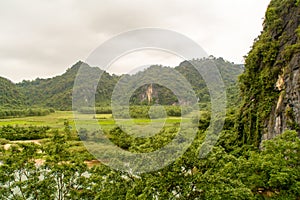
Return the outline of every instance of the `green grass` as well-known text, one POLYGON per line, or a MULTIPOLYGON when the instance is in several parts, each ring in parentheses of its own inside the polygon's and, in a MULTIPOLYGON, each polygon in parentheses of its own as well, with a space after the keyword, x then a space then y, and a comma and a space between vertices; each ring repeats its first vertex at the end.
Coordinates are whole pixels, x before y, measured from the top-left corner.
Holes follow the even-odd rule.
MULTIPOLYGON (((72 111, 57 111, 54 113, 52 113, 46 116, 38 116, 19 118, 4 119, 0 119, 0 126, 12 125, 27 126, 33 125, 34 126, 48 126, 54 129, 60 129, 64 128, 64 121, 68 120, 74 131, 75 129, 74 115, 72 111)), ((100 125, 104 130, 108 130, 114 127, 116 123, 111 114, 97 114, 95 117, 98 121, 100 125)), ((166 119, 156 119, 152 121, 152 123, 161 123, 165 122, 165 126, 170 126, 176 123, 180 123, 182 119, 179 117, 169 117, 166 119)), ((151 123, 151 119, 135 119, 131 120, 129 119, 125 119, 120 121, 123 124, 129 125, 133 124, 142 125, 150 125, 151 123)), ((94 116, 90 114, 79 114, 80 119, 80 123, 93 123, 92 118, 93 120, 94 116)))
POLYGON ((66 120, 70 121, 70 125, 74 125, 74 123, 73 119, 74 119, 72 111, 58 111, 45 116, 37 116, 20 118, 2 119, 0 119, 0 126, 11 125, 30 126, 28 125, 39 126, 49 126, 52 128, 63 128, 64 126, 64 121, 66 121, 66 120))
MULTIPOLYGON (((68 141, 69 149, 74 155, 83 157, 86 160, 92 160, 96 158, 88 152, 82 141, 78 141, 75 139, 77 135, 76 130, 73 112, 71 111, 57 111, 54 113, 52 113, 46 116, 38 116, 19 118, 4 119, 0 119, 0 127, 8 125, 29 126, 31 125, 36 126, 48 126, 54 129, 59 129, 63 133, 64 126, 64 122, 67 120, 72 127, 71 130, 74 138, 68 141)), ((145 128, 158 128, 166 127, 177 126, 181 121, 187 120, 180 117, 170 117, 166 119, 155 119, 151 121, 151 119, 124 119, 120 120, 120 124, 129 126, 134 125, 138 125, 141 127, 145 126, 145 128)), ((96 116, 89 114, 79 114, 74 117, 81 119, 77 122, 86 125, 95 124, 95 120, 97 120, 102 130, 107 133, 112 129, 116 127, 116 122, 113 118, 111 114, 97 114, 96 116)), ((14 141, 3 140, 2 143, 5 144, 14 144, 14 141)), ((49 138, 47 139, 40 140, 40 143, 43 144, 48 142, 49 138)))

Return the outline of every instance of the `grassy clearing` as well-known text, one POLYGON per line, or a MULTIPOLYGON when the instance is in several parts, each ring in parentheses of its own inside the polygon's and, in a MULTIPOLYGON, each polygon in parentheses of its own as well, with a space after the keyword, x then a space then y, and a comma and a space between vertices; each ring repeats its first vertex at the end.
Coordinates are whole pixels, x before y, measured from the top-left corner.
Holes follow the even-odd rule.
MULTIPOLYGON (((96 158, 91 154, 89 152, 83 142, 77 140, 77 134, 75 124, 74 117, 76 117, 81 120, 77 123, 90 124, 94 124, 96 119, 104 132, 108 134, 117 125, 111 114, 99 114, 95 115, 91 114, 79 114, 75 116, 72 111, 58 111, 45 116, 36 116, 20 118, 0 119, 0 126, 14 125, 23 126, 48 126, 52 128, 52 130, 58 129, 62 134, 65 134, 64 129, 64 122, 68 121, 71 129, 72 139, 67 140, 68 149, 74 156, 83 157, 86 161, 90 161, 96 158)), ((153 119, 155 120, 147 119, 123 119, 118 121, 118 125, 124 125, 128 126, 139 125, 133 129, 137 131, 146 129, 149 131, 155 131, 155 133, 163 127, 178 126, 181 121, 187 120, 180 117, 169 117, 166 119, 153 119)), ((38 143, 42 145, 49 143, 50 138, 46 138, 41 140, 27 141, 17 141, 19 143, 26 143, 31 142, 38 143)), ((11 141, 3 139, 2 143, 8 148, 16 143, 16 141, 11 141)), ((50 136, 52 131, 50 129, 50 136)), ((93 163, 94 165, 99 163, 93 163)), ((95 146, 98 148, 100 146, 95 146)))
POLYGON ((31 125, 36 126, 49 126, 52 128, 59 128, 57 129, 63 128, 64 124, 64 121, 68 120, 70 122, 70 126, 74 124, 73 118, 74 119, 72 111, 58 111, 45 116, 37 116, 20 118, 2 119, 0 119, 0 126, 11 125, 27 126, 31 125))
MULTIPOLYGON (((63 130, 65 121, 69 121, 71 127, 71 131, 75 133, 76 129, 74 120, 74 116, 72 111, 58 111, 45 116, 36 116, 20 118, 0 119, 0 126, 12 125, 12 126, 16 125, 21 126, 48 126, 52 128, 52 129, 56 129, 63 130)), ((113 119, 112 114, 99 114, 95 115, 89 114, 80 114, 75 116, 80 118, 80 121, 78 123, 90 124, 96 122, 93 120, 97 120, 99 124, 104 131, 108 131, 116 126, 116 121, 113 119)), ((169 117, 166 119, 153 119, 155 120, 147 119, 127 119, 119 120, 118 123, 120 125, 127 125, 125 126, 135 125, 146 126, 164 123, 164 126, 171 126, 186 120, 179 117, 169 117)))

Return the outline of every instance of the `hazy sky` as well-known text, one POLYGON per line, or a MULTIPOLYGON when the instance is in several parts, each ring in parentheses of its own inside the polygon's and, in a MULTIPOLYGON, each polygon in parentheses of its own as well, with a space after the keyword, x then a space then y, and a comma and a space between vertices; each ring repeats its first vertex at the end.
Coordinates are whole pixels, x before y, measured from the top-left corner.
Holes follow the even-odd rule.
MULTIPOLYGON (((92 51, 103 42, 121 32, 144 27, 152 27, 170 29, 183 34, 195 41, 204 48, 207 53, 237 63, 243 63, 243 57, 249 51, 254 39, 260 34, 265 11, 270 0, 146 0, 40 0, 0 0, 0 75, 10 79, 15 82, 31 79, 49 77, 60 74, 79 60, 85 60, 92 51)), ((169 63, 164 61, 164 56, 158 57, 149 61, 147 59, 156 54, 152 52, 141 52, 136 55, 141 60, 147 60, 145 64, 162 61, 162 65, 169 63)), ((130 61, 134 60, 134 55, 125 59, 123 64, 131 65, 130 61)), ((119 68, 112 72, 119 73, 127 70, 119 68)), ((175 64, 170 61, 170 65, 175 64)))

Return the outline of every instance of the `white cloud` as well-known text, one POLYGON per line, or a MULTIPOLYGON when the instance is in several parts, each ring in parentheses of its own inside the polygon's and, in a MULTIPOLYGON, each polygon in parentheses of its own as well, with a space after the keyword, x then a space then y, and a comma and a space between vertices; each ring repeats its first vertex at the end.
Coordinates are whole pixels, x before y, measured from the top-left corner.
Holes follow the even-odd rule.
POLYGON ((37 77, 50 77, 56 74, 63 73, 66 69, 79 60, 83 60, 100 44, 118 33, 142 27, 157 27, 169 29, 179 32, 198 42, 210 55, 221 56, 230 61, 241 62, 244 55, 249 51, 253 41, 261 31, 262 18, 270 0, 189 0, 185 1, 175 0, 153 0, 149 1, 143 0, 101 0, 73 1, 69 0, 63 1, 54 0, 50 1, 29 0, 27 1, 9 0, 0 2, 0 75, 19 82, 23 79, 33 79, 37 77))

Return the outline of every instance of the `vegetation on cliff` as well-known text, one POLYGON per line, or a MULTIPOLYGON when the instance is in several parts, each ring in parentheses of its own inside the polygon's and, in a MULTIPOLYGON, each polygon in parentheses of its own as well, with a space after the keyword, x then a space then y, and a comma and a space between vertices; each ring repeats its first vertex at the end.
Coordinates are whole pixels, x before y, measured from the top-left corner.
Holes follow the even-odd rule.
MULTIPOLYGON (((264 23, 264 29, 259 37, 255 41, 252 49, 246 57, 245 64, 245 72, 239 77, 241 93, 243 100, 241 107, 239 116, 237 120, 237 126, 240 136, 241 144, 252 144, 259 145, 263 134, 276 132, 281 133, 286 129, 296 129, 296 125, 283 127, 284 119, 280 118, 280 123, 275 121, 278 115, 284 114, 287 105, 283 105, 281 110, 277 109, 280 95, 285 96, 287 92, 285 89, 291 84, 281 78, 292 79, 293 74, 291 68, 299 66, 291 59, 294 57, 299 60, 299 15, 300 9, 298 3, 293 0, 272 0, 267 10, 264 23), (276 130, 278 125, 281 130, 276 130)), ((288 95, 292 95, 290 90, 288 95)), ((288 102, 288 97, 284 97, 288 102)))

